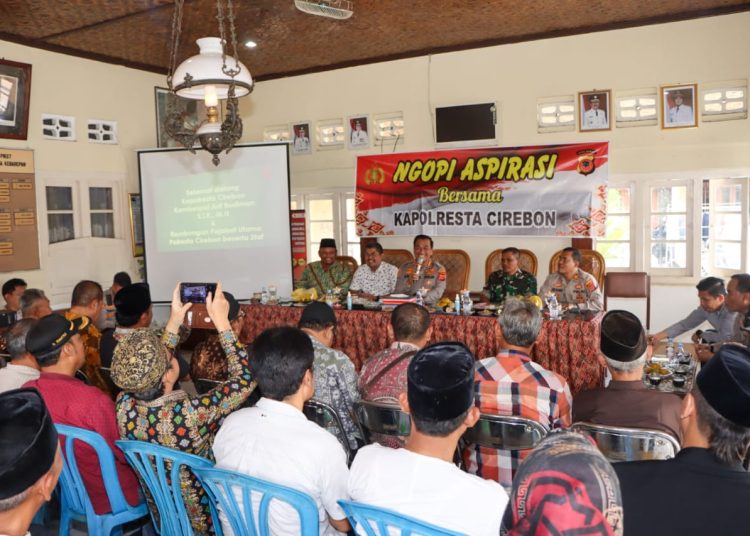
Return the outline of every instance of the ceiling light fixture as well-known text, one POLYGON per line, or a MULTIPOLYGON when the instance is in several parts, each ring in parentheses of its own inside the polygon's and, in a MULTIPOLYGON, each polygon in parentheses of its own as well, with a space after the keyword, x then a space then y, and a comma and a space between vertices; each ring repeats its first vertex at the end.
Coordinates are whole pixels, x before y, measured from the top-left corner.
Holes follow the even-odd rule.
POLYGON ((169 70, 167 77, 167 84, 170 92, 164 128, 167 134, 195 154, 196 141, 200 143, 201 147, 213 155, 212 162, 217 166, 220 161, 218 155, 224 150, 227 154, 242 136, 242 121, 239 115, 238 98, 249 94, 253 89, 253 81, 248 68, 239 61, 232 0, 216 0, 220 37, 207 37, 196 40, 201 52, 177 65, 177 54, 180 38, 184 0, 175 0, 169 70), (195 100, 203 100, 206 107, 206 118, 196 129, 186 124, 184 113, 177 104, 179 97, 195 100), (228 23, 232 49, 232 55, 227 63, 227 43, 224 24, 225 18, 228 23), (220 121, 220 100, 225 100, 225 115, 220 121))

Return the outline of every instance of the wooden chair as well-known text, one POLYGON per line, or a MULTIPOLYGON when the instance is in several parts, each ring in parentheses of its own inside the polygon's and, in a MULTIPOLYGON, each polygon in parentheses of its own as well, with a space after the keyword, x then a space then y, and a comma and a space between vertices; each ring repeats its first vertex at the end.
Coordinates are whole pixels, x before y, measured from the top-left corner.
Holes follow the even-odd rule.
MULTIPOLYGON (((532 251, 524 249, 519 249, 519 266, 521 269, 530 273, 536 277, 538 266, 538 261, 536 256, 532 251)), ((491 252, 488 256, 485 263, 485 281, 487 281, 491 273, 501 269, 501 262, 502 248, 491 252)))
POLYGON ((471 264, 469 255, 465 251, 456 249, 434 249, 432 258, 445 267, 447 274, 446 289, 443 296, 452 297, 463 289, 467 289, 468 285, 471 264))
POLYGON ((673 458, 680 449, 678 441, 668 433, 656 430, 648 429, 607 426, 584 422, 579 422, 572 425, 573 430, 587 434, 593 439, 604 456, 611 462, 650 460, 663 460, 673 458))
POLYGON ((607 311, 607 303, 608 297, 621 298, 646 298, 646 330, 650 329, 650 277, 648 273, 644 272, 611 272, 606 274, 604 288, 604 307, 607 311))
POLYGON ((359 265, 357 261, 353 257, 349 256, 337 256, 336 259, 337 261, 349 266, 354 274, 355 270, 356 271, 359 265))
POLYGON ((412 252, 404 249, 384 249, 382 257, 383 261, 388 263, 399 268, 407 262, 415 261, 412 252))
MULTIPOLYGON (((581 249, 582 260, 579 266, 582 270, 591 274, 595 277, 600 288, 603 287, 605 271, 605 260, 601 253, 595 250, 581 249)), ((549 273, 557 272, 559 259, 562 254, 562 249, 551 256, 549 267, 549 273)))

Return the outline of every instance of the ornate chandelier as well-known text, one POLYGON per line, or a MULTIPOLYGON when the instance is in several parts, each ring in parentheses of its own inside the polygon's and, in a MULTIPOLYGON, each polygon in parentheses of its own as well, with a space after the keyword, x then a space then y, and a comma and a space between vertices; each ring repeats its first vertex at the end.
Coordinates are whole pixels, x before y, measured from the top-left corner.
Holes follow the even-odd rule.
POLYGON ((167 82, 169 94, 164 130, 169 136, 195 154, 197 141, 203 149, 213 154, 212 162, 216 165, 220 163, 219 155, 222 151, 229 152, 242 135, 242 121, 239 115, 238 98, 249 94, 253 89, 253 80, 247 67, 239 61, 232 0, 217 0, 217 16, 220 37, 208 37, 196 40, 201 52, 176 66, 181 31, 184 0, 175 0, 175 8, 172 25, 172 38, 167 82), (185 114, 178 104, 179 97, 204 101, 206 108, 206 118, 197 127, 187 124, 185 114), (225 18, 228 23, 231 39, 232 55, 228 66, 226 53, 225 18), (220 119, 220 101, 225 101, 225 115, 220 119))

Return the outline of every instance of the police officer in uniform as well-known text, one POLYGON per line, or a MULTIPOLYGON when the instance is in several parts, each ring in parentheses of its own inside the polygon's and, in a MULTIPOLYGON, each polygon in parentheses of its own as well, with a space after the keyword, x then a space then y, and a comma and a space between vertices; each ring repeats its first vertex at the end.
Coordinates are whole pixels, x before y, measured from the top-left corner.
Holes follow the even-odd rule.
POLYGON ((415 261, 407 262, 400 267, 397 278, 395 293, 407 294, 411 296, 415 295, 419 290, 423 290, 423 299, 426 304, 434 304, 442 298, 446 285, 447 274, 444 267, 432 259, 433 247, 433 240, 428 235, 417 235, 413 243, 415 261))
POLYGON ((564 248, 558 262, 558 272, 549 275, 540 289, 540 293, 543 297, 551 293, 555 294, 560 304, 566 304, 593 311, 603 311, 603 297, 595 277, 579 268, 582 257, 580 251, 575 248, 564 248))

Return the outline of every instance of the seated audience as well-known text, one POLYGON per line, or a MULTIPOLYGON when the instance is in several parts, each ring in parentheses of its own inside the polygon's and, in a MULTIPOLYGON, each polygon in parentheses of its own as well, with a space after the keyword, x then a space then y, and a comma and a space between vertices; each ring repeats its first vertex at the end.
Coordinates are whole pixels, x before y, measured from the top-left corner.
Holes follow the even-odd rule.
MULTIPOLYGON (((229 305, 218 283, 215 300, 207 296, 206 309, 219 334, 228 364, 228 379, 204 395, 192 397, 182 390, 173 390, 179 375, 179 368, 171 353, 178 341, 178 330, 191 304, 181 304, 178 284, 174 289, 170 316, 161 340, 149 328, 140 328, 131 331, 119 341, 115 349, 111 372, 113 382, 124 391, 118 397, 116 405, 120 437, 124 439, 147 441, 207 458, 211 458, 211 444, 215 434, 225 417, 240 406, 255 388, 248 365, 248 355, 233 333, 228 318, 229 305)), ((182 474, 184 495, 187 512, 196 533, 205 535, 211 528, 211 519, 209 506, 202 489, 193 476, 186 471, 182 474)))
POLYGON ((375 444, 361 448, 350 469, 349 492, 354 501, 389 509, 459 533, 474 536, 497 536, 508 499, 507 494, 498 483, 466 473, 453 464, 453 458, 459 438, 479 419, 479 410, 474 405, 474 357, 462 343, 442 342, 422 348, 409 363, 407 393, 401 393, 400 403, 403 410, 411 415, 411 432, 404 448, 394 449, 375 444))
POLYGON ((573 422, 589 422, 605 425, 654 429, 666 432, 680 440, 680 411, 681 399, 677 394, 661 392, 649 389, 643 384, 643 374, 646 361, 650 353, 645 334, 639 319, 628 311, 613 310, 606 313, 601 324, 600 348, 613 379, 606 388, 601 387, 579 393, 575 398, 573 404, 573 422))
POLYGON ((116 320, 116 328, 105 330, 102 334, 100 346, 100 353, 102 366, 110 368, 115 349, 119 340, 135 329, 148 328, 151 324, 153 317, 153 313, 149 287, 144 283, 136 283, 120 290, 114 300, 116 320))
POLYGON ((423 294, 423 299, 426 304, 433 304, 439 301, 445 292, 447 276, 446 269, 439 263, 432 259, 434 244, 432 238, 426 235, 417 235, 413 242, 413 249, 415 261, 409 261, 401 266, 397 275, 397 279, 395 293, 399 293, 414 296, 420 290, 423 294))
MULTIPOLYGON (((736 342, 746 347, 750 346, 750 324, 749 320, 750 310, 750 274, 736 274, 731 276, 730 280, 727 286, 727 293, 725 301, 726 308, 732 313, 736 313, 735 320, 732 331, 732 336, 729 342, 736 342)), ((718 348, 718 343, 712 343, 710 344, 697 344, 695 348, 698 359, 702 362, 707 362, 718 348)))
MULTIPOLYGON (((304 403, 312 398, 315 390, 313 348, 310 339, 297 329, 289 327, 279 327, 264 331, 255 341, 252 348, 252 371, 263 396, 254 407, 239 410, 228 416, 217 435, 213 447, 217 467, 238 472, 299 490, 311 496, 318 506, 320 535, 333 535, 350 530, 349 523, 337 500, 348 500, 347 487, 348 471, 346 453, 334 437, 306 418, 303 412, 304 403)), ((296 536, 300 534, 299 520, 295 512, 272 504, 270 508, 270 533, 277 536, 296 536)), ((225 534, 228 525, 224 521, 225 534)))
MULTIPOLYGON (((38 379, 27 382, 24 386, 36 388, 41 394, 54 422, 90 430, 101 435, 113 452, 117 471, 124 495, 129 504, 136 505, 140 503, 138 479, 115 442, 119 438, 114 403, 110 398, 95 387, 87 385, 73 376, 85 361, 85 351, 79 333, 85 330, 88 321, 87 316, 69 320, 60 315, 53 314, 43 317, 30 328, 27 338, 26 348, 36 359, 41 368, 41 374, 38 379)), ((81 446, 75 449, 76 460, 95 512, 100 515, 111 511, 97 455, 91 447, 81 446)))
MULTIPOLYGON (((481 413, 524 417, 537 421, 550 430, 570 426, 572 397, 566 380, 561 376, 542 367, 531 359, 530 355, 543 323, 541 311, 531 303, 514 299, 508 299, 499 320, 499 351, 497 356, 481 360, 476 364, 475 385, 475 402, 481 413)), ((528 451, 512 451, 491 449, 470 444, 463 453, 467 470, 484 478, 495 480, 508 489, 521 460, 526 457, 528 451)))
POLYGON ((321 240, 318 253, 321 260, 307 264, 300 278, 296 284, 296 288, 315 288, 320 297, 328 291, 338 292, 337 299, 347 295, 353 274, 352 268, 347 264, 337 260, 337 248, 335 240, 331 238, 326 238, 321 240))
POLYGON ((332 406, 342 420, 346 433, 346 438, 339 437, 339 429, 334 426, 328 430, 338 437, 341 442, 347 441, 351 449, 355 450, 359 447, 358 430, 352 416, 353 404, 359 397, 357 386, 357 375, 353 362, 342 352, 332 348, 337 321, 333 309, 324 302, 312 302, 303 310, 298 327, 309 336, 312 342, 315 355, 314 368, 315 392, 314 398, 332 406))
POLYGON ((713 329, 709 330, 698 330, 693 334, 692 339, 694 343, 704 342, 709 343, 722 343, 732 339, 736 313, 729 311, 725 304, 725 300, 727 292, 722 279, 715 277, 708 277, 701 280, 697 286, 700 305, 685 318, 663 330, 649 337, 649 342, 652 344, 665 338, 674 338, 694 328, 698 327, 706 321, 710 323, 713 329))
POLYGON ((114 275, 113 281, 110 288, 110 292, 113 300, 121 289, 132 284, 131 278, 127 272, 119 272, 114 275))
POLYGON ((45 405, 38 392, 32 389, 17 389, 0 394, 0 479, 0 534, 11 536, 29 535, 29 528, 36 513, 42 505, 49 501, 57 483, 62 467, 62 461, 57 432, 45 405))
POLYGON ((504 248, 501 254, 501 269, 491 273, 489 277, 483 292, 483 297, 494 303, 503 303, 508 296, 525 296, 537 294, 537 282, 534 275, 521 269, 519 265, 520 251, 514 247, 504 248))
POLYGON ((376 302, 380 297, 392 294, 396 286, 396 280, 398 272, 398 268, 388 263, 382 261, 383 248, 378 242, 371 242, 366 245, 365 252, 365 264, 361 266, 355 271, 350 288, 351 294, 376 302))
POLYGON ((35 359, 26 349, 26 343, 28 332, 36 322, 34 319, 22 319, 14 324, 5 335, 7 346, 6 350, 10 356, 10 362, 0 370, 0 392, 19 388, 29 381, 39 378, 40 374, 39 366, 35 359))
POLYGON ((739 536, 748 534, 748 505, 750 501, 750 474, 742 467, 747 458, 750 436, 750 352, 735 345, 725 345, 701 368, 692 391, 683 399, 681 421, 683 440, 682 448, 673 459, 662 461, 628 462, 615 464, 621 487, 626 518, 626 534, 640 536, 674 534, 682 536, 705 535, 739 536))
MULTIPOLYGON (((377 353, 365 361, 359 376, 359 392, 364 400, 398 405, 400 394, 406 391, 408 365, 413 356, 428 343, 432 335, 429 312, 422 306, 412 303, 406 303, 400 305, 393 310, 387 330, 389 339, 396 338, 390 347, 377 353)), ((378 434, 373 434, 372 440, 395 448, 404 446, 404 439, 378 434)))
POLYGON ((549 275, 540 289, 540 293, 543 297, 551 293, 555 294, 559 303, 563 305, 576 306, 580 308, 595 311, 603 310, 603 297, 597 281, 595 277, 579 268, 582 258, 581 252, 577 248, 568 247, 563 249, 558 262, 558 272, 549 275))
MULTIPOLYGON (((218 333, 210 335, 205 341, 198 343, 194 349, 190 364, 190 375, 198 392, 202 393, 211 389, 208 385, 199 385, 198 380, 203 379, 217 381, 225 381, 228 376, 228 369, 226 356, 218 333)), ((238 340, 242 329, 245 312, 241 310, 240 304, 230 292, 224 292, 224 297, 229 303, 228 317, 233 334, 238 340)))
POLYGON ((69 321, 84 317, 88 318, 87 327, 80 334, 85 350, 85 363, 81 369, 91 384, 98 388, 108 395, 112 395, 108 384, 101 374, 100 342, 102 334, 95 324, 99 319, 104 309, 104 296, 102 287, 98 282, 83 280, 76 285, 73 290, 70 309, 64 315, 69 321))
POLYGON ((4 310, 9 311, 20 311, 20 299, 27 287, 27 283, 23 279, 17 278, 12 278, 4 283, 2 287, 2 295, 5 302, 4 310))
MULTIPOLYGON (((511 536, 550 535, 581 535, 622 536, 624 523, 623 503, 617 476, 612 466, 587 437, 573 432, 559 432, 547 436, 521 464, 513 484, 509 506, 505 513, 500 534, 511 536)), ((660 503, 653 503, 652 508, 661 509, 660 503)), ((630 512, 626 510, 628 525, 630 521, 630 512)))
POLYGON ((43 290, 32 288, 25 290, 21 296, 19 303, 22 318, 40 319, 45 316, 52 314, 53 312, 50 306, 50 302, 43 290))

